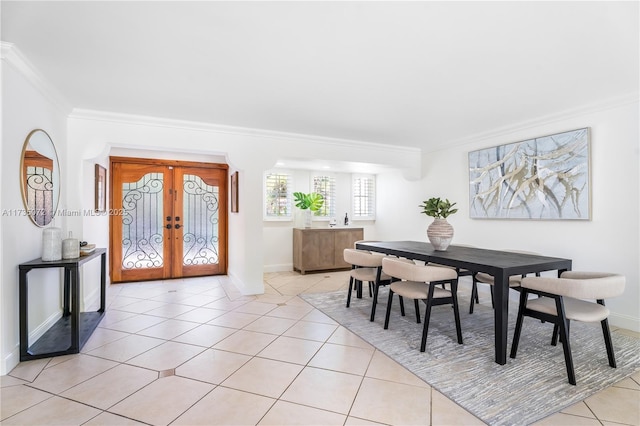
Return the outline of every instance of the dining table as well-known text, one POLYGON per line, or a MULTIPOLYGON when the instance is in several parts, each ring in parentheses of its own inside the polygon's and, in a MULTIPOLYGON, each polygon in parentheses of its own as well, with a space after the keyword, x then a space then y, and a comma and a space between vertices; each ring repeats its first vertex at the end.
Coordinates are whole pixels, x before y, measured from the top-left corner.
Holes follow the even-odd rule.
POLYGON ((487 273, 494 277, 494 321, 495 343, 495 362, 501 365, 506 364, 509 298, 509 277, 557 270, 558 277, 564 271, 571 270, 572 260, 570 259, 508 251, 487 249, 460 245, 451 245, 444 251, 437 251, 430 243, 417 241, 369 241, 356 243, 356 248, 409 259, 439 264, 469 271, 473 274, 480 272, 487 273))

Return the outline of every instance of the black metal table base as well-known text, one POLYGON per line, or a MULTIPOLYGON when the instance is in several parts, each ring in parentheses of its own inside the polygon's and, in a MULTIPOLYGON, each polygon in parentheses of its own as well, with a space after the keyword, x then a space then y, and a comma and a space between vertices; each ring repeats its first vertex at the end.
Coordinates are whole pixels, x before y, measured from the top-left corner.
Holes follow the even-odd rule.
POLYGON ((56 261, 44 261, 37 259, 19 265, 20 336, 20 361, 25 361, 55 356, 79 353, 103 317, 105 310, 106 284, 106 249, 97 249, 91 254, 75 259, 56 261), (42 269, 45 268, 64 268, 64 296, 62 317, 53 325, 35 342, 29 346, 28 341, 28 272, 34 269, 42 269), (80 312, 80 297, 79 266, 99 256, 101 260, 100 295, 100 308, 93 312, 80 312))

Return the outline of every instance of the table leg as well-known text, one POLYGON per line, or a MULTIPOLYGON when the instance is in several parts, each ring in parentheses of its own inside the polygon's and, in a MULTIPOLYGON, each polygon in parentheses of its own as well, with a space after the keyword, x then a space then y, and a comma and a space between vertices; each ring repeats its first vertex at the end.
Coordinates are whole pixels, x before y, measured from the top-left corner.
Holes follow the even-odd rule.
POLYGON ((28 313, 27 309, 28 303, 28 285, 27 276, 28 270, 19 269, 19 311, 20 345, 20 361, 26 360, 28 349, 28 313))
POLYGON ((71 353, 75 353, 79 352, 80 341, 79 324, 80 311, 79 302, 80 297, 79 290, 79 280, 78 265, 72 267, 70 271, 71 285, 71 307, 72 311, 71 322, 71 353))
POLYGON ((101 282, 101 293, 100 312, 105 312, 106 294, 106 253, 101 254, 101 278, 100 276, 101 282))
POLYGON ((63 316, 69 316, 70 312, 70 271, 68 268, 64 268, 64 273, 63 296, 63 316))
POLYGON ((509 277, 504 273, 499 273, 494 275, 494 305, 495 349, 495 362, 501 365, 506 364, 507 341, 508 319, 509 285, 509 277))

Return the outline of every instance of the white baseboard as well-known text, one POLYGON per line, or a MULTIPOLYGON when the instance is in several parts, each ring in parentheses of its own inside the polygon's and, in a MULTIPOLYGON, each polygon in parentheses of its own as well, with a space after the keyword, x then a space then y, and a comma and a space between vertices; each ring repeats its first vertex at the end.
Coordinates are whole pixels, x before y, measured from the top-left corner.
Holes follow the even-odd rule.
POLYGON ((6 375, 18 365, 20 361, 19 352, 19 344, 16 344, 15 346, 4 359, 1 368, 0 375, 6 375))
POLYGON ((624 315, 614 314, 616 313, 611 313, 609 317, 609 322, 611 326, 613 326, 633 331, 640 332, 640 319, 624 315))
MULTIPOLYGON (((48 318, 31 332, 28 337, 28 342, 35 342, 47 332, 62 316, 62 310, 55 312, 48 318)), ((0 374, 5 375, 18 365, 20 361, 20 348, 18 342, 14 347, 9 354, 5 357, 1 366, 2 370, 0 374)))
POLYGON ((62 316, 62 310, 55 312, 48 318, 31 332, 28 338, 29 344, 36 341, 46 333, 62 316))
POLYGON ((291 263, 290 264, 286 264, 264 265, 263 267, 263 271, 268 273, 269 272, 284 272, 293 271, 293 264, 291 263))
POLYGON ((100 307, 100 288, 99 286, 89 295, 84 297, 83 303, 83 307, 80 311, 97 311, 100 307))
POLYGON ((254 294, 248 291, 244 283, 233 273, 230 273, 225 276, 219 276, 218 279, 226 293, 228 297, 232 300, 244 295, 249 295, 254 294))

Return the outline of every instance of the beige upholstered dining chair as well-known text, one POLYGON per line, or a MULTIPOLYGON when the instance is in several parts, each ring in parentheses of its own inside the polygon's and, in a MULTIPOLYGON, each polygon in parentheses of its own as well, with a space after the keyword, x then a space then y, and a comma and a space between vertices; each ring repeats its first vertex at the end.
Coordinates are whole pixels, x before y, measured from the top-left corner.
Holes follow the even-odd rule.
MULTIPOLYGON (((436 266, 440 267, 449 268, 455 270, 458 276, 458 278, 464 276, 472 276, 473 278, 473 272, 469 270, 463 269, 456 267, 440 264, 431 262, 427 262, 429 266, 436 266)), ((454 246, 475 248, 475 246, 467 244, 454 244, 456 245, 454 246)), ((444 282, 442 285, 443 288, 446 288, 444 282)))
POLYGON ((602 329, 608 357, 609 365, 615 369, 616 364, 608 321, 609 310, 604 303, 604 299, 618 296, 623 293, 625 285, 625 277, 617 274, 591 272, 565 271, 560 278, 536 277, 524 277, 521 282, 521 293, 518 314, 510 356, 515 359, 521 333, 524 315, 554 324, 554 336, 551 343, 555 345, 558 329, 562 343, 569 384, 576 385, 576 381, 570 345, 569 326, 571 320, 586 322, 600 322, 602 329), (527 299, 530 293, 539 295, 539 298, 527 299), (595 302, 580 299, 597 300, 595 302))
POLYGON ((344 249, 343 254, 345 262, 351 264, 350 279, 346 307, 350 307, 352 292, 354 288, 360 295, 362 291, 362 283, 365 282, 369 283, 370 295, 373 298, 371 312, 370 321, 374 321, 377 304, 377 299, 380 286, 390 284, 391 278, 382 271, 382 261, 385 256, 380 254, 376 254, 365 250, 351 249, 344 249))
MULTIPOLYGON (((491 275, 483 272, 472 274, 472 288, 470 302, 469 313, 472 314, 474 310, 474 304, 479 303, 478 288, 478 283, 490 285, 492 307, 494 307, 494 293, 493 295, 494 277, 491 275)), ((509 287, 516 290, 520 287, 523 276, 519 275, 509 277, 509 287)), ((514 250, 502 250, 506 252, 525 254, 538 255, 538 253, 528 251, 514 250)), ((540 275, 538 272, 536 276, 540 275)))
POLYGON ((444 304, 452 304, 454 312, 458 343, 463 344, 457 297, 457 274, 454 269, 425 265, 418 265, 412 262, 406 262, 401 259, 383 258, 382 263, 383 272, 402 281, 393 281, 389 286, 389 296, 387 306, 384 329, 388 329, 392 302, 394 293, 401 297, 409 298, 414 300, 416 308, 417 322, 420 323, 419 310, 419 300, 426 302, 426 307, 420 351, 425 352, 426 342, 432 306, 444 304), (444 282, 451 283, 451 291, 435 286, 444 282))

